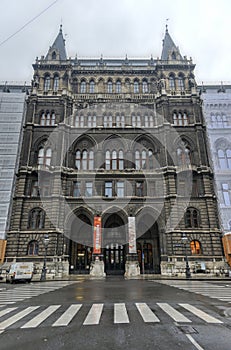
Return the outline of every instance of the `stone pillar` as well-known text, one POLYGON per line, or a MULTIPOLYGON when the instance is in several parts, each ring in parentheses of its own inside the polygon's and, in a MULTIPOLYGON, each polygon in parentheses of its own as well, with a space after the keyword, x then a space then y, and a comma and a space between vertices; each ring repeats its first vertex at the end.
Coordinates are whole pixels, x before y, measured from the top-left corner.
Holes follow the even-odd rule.
POLYGON ((136 247, 136 232, 135 217, 131 216, 129 217, 128 218, 128 234, 129 252, 126 257, 125 271, 125 275, 123 275, 127 278, 130 278, 135 277, 140 275, 140 269, 139 265, 137 252, 136 247))

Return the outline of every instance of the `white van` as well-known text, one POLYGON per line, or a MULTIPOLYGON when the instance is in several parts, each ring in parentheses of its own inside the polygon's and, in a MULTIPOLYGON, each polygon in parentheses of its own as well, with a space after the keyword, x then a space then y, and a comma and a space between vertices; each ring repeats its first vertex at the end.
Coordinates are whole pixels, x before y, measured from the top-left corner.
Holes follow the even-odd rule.
POLYGON ((32 278, 33 274, 33 271, 34 267, 32 262, 23 262, 19 263, 13 263, 7 271, 6 269, 6 282, 14 283, 17 281, 25 281, 30 282, 32 278))

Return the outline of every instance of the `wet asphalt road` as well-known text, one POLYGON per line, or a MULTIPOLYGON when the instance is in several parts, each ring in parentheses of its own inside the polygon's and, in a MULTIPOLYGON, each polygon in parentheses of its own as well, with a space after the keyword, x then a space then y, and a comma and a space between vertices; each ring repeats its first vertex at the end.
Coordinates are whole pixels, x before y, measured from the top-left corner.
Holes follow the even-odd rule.
MULTIPOLYGON (((82 279, 64 287, 5 306, 0 307, 0 316, 3 309, 16 307, 16 309, 0 318, 0 350, 40 350, 78 349, 87 350, 142 349, 173 350, 177 349, 192 350, 231 350, 231 304, 227 302, 164 285, 151 280, 125 280, 121 277, 111 277, 104 280, 94 280, 82 279), (70 305, 82 305, 67 325, 61 326, 54 326, 55 322, 66 313, 70 318, 70 305), (209 323, 178 304, 188 304, 216 319, 215 323, 209 323), (146 304, 158 321, 154 322, 145 322, 136 305, 146 304), (187 318, 189 322, 179 322, 175 320, 163 309, 163 305, 167 305, 187 318), (29 307, 37 307, 33 312, 15 321, 14 317, 29 307), (101 307, 101 312, 97 309, 89 322, 94 324, 84 324, 94 303, 97 304, 96 308, 101 307), (116 304, 123 305, 124 309, 118 312, 118 319, 122 318, 122 323, 115 323, 116 304), (21 328, 35 317, 42 323, 26 328, 21 328), (44 310, 57 304, 57 309, 47 317, 44 316, 44 310), (6 327, 4 322, 12 316, 12 324, 6 327)), ((28 294, 30 289, 39 289, 41 284, 23 285, 27 290, 22 292, 28 294)), ((7 286, 8 291, 15 290, 15 295, 19 295, 21 285, 7 286)), ((222 285, 222 282, 211 282, 211 290, 214 285, 222 285)), ((52 286, 52 282, 43 282, 44 287, 52 286)), ((147 318, 146 310, 142 315, 147 318)), ((1 283, 0 288, 6 288, 1 283)), ((226 291, 229 292, 229 285, 226 291)))

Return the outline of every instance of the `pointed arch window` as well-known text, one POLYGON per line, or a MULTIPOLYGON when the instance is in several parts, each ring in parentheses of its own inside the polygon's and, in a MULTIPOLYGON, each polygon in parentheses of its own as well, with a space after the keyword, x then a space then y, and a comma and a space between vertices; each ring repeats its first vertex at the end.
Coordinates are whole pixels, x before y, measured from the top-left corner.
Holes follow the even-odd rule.
POLYGON ((145 149, 141 150, 136 150, 135 153, 135 165, 137 170, 144 169, 149 169, 149 170, 153 169, 154 165, 153 152, 151 149, 147 150, 148 149, 145 149))
POLYGON ((132 118, 132 126, 135 127, 141 127, 141 117, 139 115, 135 116, 137 115, 133 115, 132 118))
POLYGON ((89 151, 85 149, 81 151, 79 149, 76 151, 75 160, 75 165, 78 170, 93 170, 94 168, 94 152, 91 150, 89 151))
POLYGON ((125 121, 124 116, 117 115, 116 118, 116 127, 124 127, 125 125, 125 121))
POLYGON ((177 155, 178 165, 190 165, 191 163, 191 151, 189 147, 187 146, 183 147, 178 147, 177 150, 177 155))
POLYGON ((112 127, 113 123, 112 122, 112 116, 104 116, 104 125, 105 129, 107 127, 112 127))
POLYGON ((54 78, 54 82, 53 89, 54 91, 58 91, 59 87, 59 76, 56 75, 54 78))
POLYGON ((45 76, 44 83, 44 91, 47 92, 50 88, 50 76, 45 76))
POLYGON ((139 93, 139 83, 140 82, 136 81, 134 83, 134 93, 139 93))
POLYGON ((86 93, 86 82, 84 81, 83 80, 80 84, 80 93, 86 93))
POLYGON ((121 81, 117 81, 116 84, 116 93, 121 93, 122 89, 121 81))
POLYGON ((96 116, 95 115, 93 116, 89 115, 88 118, 88 127, 96 127, 96 116))
POLYGON ((38 165, 41 165, 49 167, 51 165, 52 151, 50 147, 46 148, 42 147, 39 149, 38 156, 38 165))
POLYGON ((199 215, 199 211, 197 209, 193 208, 188 208, 185 214, 185 227, 188 228, 198 228, 199 226, 200 220, 199 215))
POLYGON ((183 76, 179 76, 178 79, 178 86, 179 90, 182 90, 180 91, 184 90, 184 80, 183 76))
POLYGON ((27 255, 34 256, 34 255, 38 255, 39 249, 39 245, 37 240, 33 240, 28 243, 27 255))
POLYGON ((112 81, 108 81, 107 88, 108 93, 112 93, 113 91, 113 85, 112 81))
POLYGON ((148 84, 146 80, 145 79, 142 83, 142 92, 144 93, 148 93, 148 84))
POLYGON ((229 206, 231 205, 230 192, 229 184, 225 183, 223 183, 222 186, 222 192, 225 206, 229 206))
POLYGON ((90 82, 90 93, 95 93, 95 83, 92 79, 90 82))
POLYGON ((123 150, 118 150, 120 151, 112 150, 114 151, 107 150, 105 154, 105 169, 108 170, 123 170, 124 168, 124 154, 123 150))
POLYGON ((190 243, 191 254, 194 255, 201 255, 202 253, 201 243, 197 240, 192 240, 190 243))
POLYGON ((31 229, 40 229, 44 228, 45 222, 45 212, 43 209, 39 208, 35 208, 30 211, 28 221, 28 228, 31 229))
POLYGON ((187 126, 189 124, 188 120, 188 116, 186 112, 185 111, 182 115, 182 112, 178 112, 174 111, 173 116, 173 124, 177 126, 187 126))
POLYGON ((40 125, 43 126, 55 126, 56 116, 55 118, 55 113, 53 112, 51 112, 51 115, 49 111, 45 112, 47 113, 43 112, 40 118, 40 125))
POLYGON ((175 90, 175 81, 174 76, 170 75, 172 76, 169 76, 169 89, 171 90, 175 90))
POLYGON ((145 127, 153 127, 154 125, 154 123, 153 116, 150 116, 146 115, 145 118, 145 127))

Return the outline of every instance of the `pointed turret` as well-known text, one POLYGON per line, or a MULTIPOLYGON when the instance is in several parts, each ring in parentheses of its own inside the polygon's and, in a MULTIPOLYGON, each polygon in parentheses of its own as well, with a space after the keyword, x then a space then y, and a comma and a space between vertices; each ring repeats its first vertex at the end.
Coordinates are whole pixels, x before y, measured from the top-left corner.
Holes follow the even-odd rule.
POLYGON ((63 37, 62 29, 62 25, 60 25, 60 29, 58 34, 52 46, 50 47, 45 59, 48 60, 66 60, 67 58, 65 46, 65 41, 63 37))
POLYGON ((168 31, 168 27, 166 24, 166 29, 165 36, 163 41, 163 45, 161 57, 161 60, 181 60, 183 59, 180 53, 179 49, 175 44, 172 39, 168 31))

